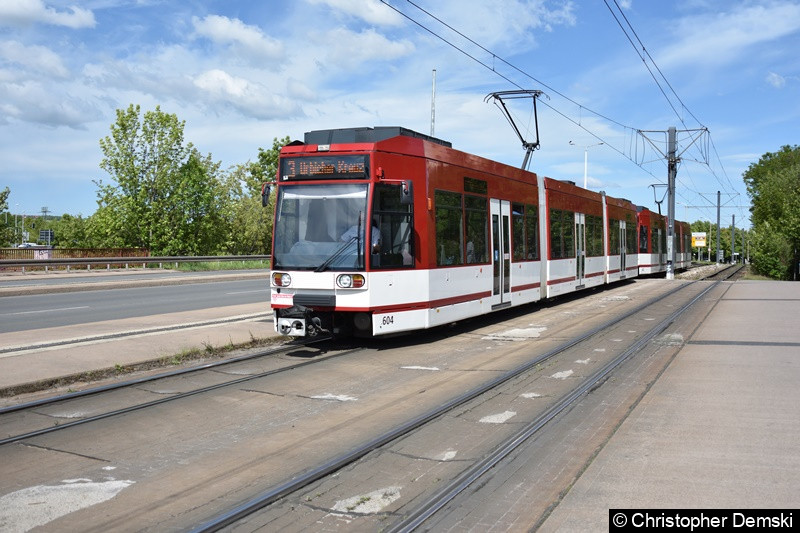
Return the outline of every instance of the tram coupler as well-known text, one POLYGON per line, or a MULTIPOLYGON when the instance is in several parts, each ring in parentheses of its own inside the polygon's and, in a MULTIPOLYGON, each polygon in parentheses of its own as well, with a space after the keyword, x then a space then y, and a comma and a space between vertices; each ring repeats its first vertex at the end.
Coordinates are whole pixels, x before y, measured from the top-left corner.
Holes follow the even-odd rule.
POLYGON ((320 333, 325 331, 322 327, 322 322, 320 318, 313 315, 313 310, 303 306, 295 305, 280 312, 280 316, 278 317, 276 329, 282 335, 302 337, 309 336, 315 336, 320 333))

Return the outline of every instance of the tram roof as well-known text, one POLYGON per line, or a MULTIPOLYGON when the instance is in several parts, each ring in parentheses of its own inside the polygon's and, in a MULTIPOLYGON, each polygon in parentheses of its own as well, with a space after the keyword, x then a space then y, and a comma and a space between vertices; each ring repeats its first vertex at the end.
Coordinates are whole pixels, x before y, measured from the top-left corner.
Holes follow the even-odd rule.
POLYGON ((450 142, 427 135, 402 127, 360 127, 356 128, 329 129, 306 132, 304 136, 304 144, 310 144, 321 145, 359 143, 374 143, 399 136, 417 138, 452 148, 452 144, 450 142))

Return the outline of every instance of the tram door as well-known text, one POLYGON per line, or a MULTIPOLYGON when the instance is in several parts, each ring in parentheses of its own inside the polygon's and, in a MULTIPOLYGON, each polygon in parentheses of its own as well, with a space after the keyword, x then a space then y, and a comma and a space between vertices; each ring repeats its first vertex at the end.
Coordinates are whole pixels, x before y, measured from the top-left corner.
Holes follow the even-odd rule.
POLYGON ((585 242, 585 214, 579 213, 575 213, 575 245, 576 259, 576 276, 577 288, 582 288, 584 284, 585 270, 586 247, 585 242))
POLYGON ((493 307, 510 305, 510 288, 511 284, 510 275, 511 270, 510 265, 511 258, 510 249, 510 202, 497 199, 490 199, 490 205, 492 244, 493 286, 491 301, 493 307))
POLYGON ((625 279, 626 275, 626 265, 627 247, 626 232, 627 234, 626 221, 620 221, 620 232, 619 236, 620 248, 620 277, 625 279))

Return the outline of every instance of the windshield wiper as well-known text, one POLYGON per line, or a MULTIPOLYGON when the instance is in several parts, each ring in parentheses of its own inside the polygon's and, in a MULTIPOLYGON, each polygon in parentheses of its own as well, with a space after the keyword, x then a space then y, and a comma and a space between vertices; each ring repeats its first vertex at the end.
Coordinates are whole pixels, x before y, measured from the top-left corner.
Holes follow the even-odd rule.
POLYGON ((343 244, 326 260, 314 271, 318 273, 325 271, 330 265, 348 249, 350 245, 359 240, 360 240, 358 235, 355 235, 343 244))

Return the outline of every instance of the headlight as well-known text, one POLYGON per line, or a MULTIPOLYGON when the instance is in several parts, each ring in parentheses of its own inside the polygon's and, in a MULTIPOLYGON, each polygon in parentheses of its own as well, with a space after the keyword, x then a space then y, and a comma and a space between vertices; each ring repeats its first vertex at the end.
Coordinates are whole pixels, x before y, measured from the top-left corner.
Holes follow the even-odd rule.
POLYGON ((341 288, 358 288, 363 287, 365 283, 365 279, 363 275, 359 274, 340 274, 336 279, 337 286, 341 288))
POLYGON ((286 273, 279 273, 277 272, 272 274, 272 280, 274 285, 278 287, 288 287, 291 283, 291 276, 286 273))

